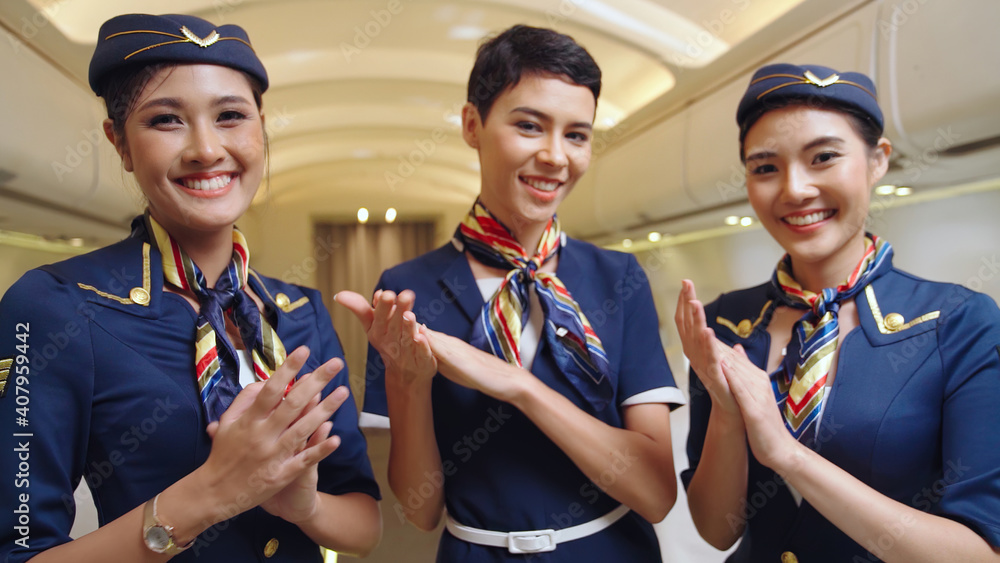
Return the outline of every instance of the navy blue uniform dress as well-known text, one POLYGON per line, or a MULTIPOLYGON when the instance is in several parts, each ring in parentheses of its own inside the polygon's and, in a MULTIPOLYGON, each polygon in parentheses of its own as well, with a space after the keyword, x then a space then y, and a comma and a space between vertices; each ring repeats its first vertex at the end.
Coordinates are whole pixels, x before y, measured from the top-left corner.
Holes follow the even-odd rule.
MULTIPOLYGON (((446 510, 459 524, 501 532, 564 528, 591 521, 615 509, 620 503, 602 492, 573 462, 522 413, 511 405, 451 382, 438 374, 432 385, 434 428, 442 462, 446 510)), ((596 413, 560 372, 543 337, 530 370, 538 378, 595 417, 615 427, 623 427, 622 404, 632 397, 636 402, 683 403, 683 396, 674 384, 659 337, 657 317, 647 278, 632 255, 603 250, 589 244, 571 240, 560 251, 557 273, 592 324, 607 351, 615 395, 608 407, 596 413)), ((377 287, 397 291, 410 288, 417 295, 414 310, 418 321, 433 329, 468 340, 473 322, 479 317, 485 302, 459 242, 455 242, 384 272, 377 287)), ((515 555, 502 548, 465 543, 445 531, 439 543, 438 562, 561 561, 605 561, 660 562, 659 546, 651 524, 632 511, 614 525, 592 536, 560 544, 553 552, 515 555)), ((363 420, 387 413, 384 383, 384 365, 376 350, 369 348, 363 420)), ((627 449, 603 478, 609 484, 634 461, 627 449)), ((421 501, 419 491, 399 501, 409 507, 421 501)), ((436 483, 436 476, 428 476, 428 488, 436 483)))
MULTIPOLYGON (((989 297, 952 284, 931 282, 894 269, 874 281, 855 300, 861 325, 841 338, 837 372, 823 412, 815 449, 818 453, 880 493, 914 508, 958 521, 984 537, 994 548, 1000 544, 1000 397, 1000 311, 989 297)), ((798 507, 780 477, 750 456, 747 494, 741 516, 748 519, 741 543, 729 562, 778 562, 786 550, 804 562, 863 562, 879 560, 879 555, 892 547, 906 523, 890 524, 871 545, 858 545, 816 511, 805 499, 798 507)), ((775 290, 768 284, 726 294, 705 307, 708 322, 722 342, 743 345, 752 361, 763 369, 770 346, 768 325, 775 290)), ((682 481, 687 487, 701 457, 712 401, 693 371, 691 375, 691 428, 687 447, 691 468, 681 473, 682 481)))
MULTIPOLYGON (((74 492, 81 478, 87 479, 102 525, 139 506, 205 462, 211 447, 194 371, 195 311, 181 296, 163 291, 162 261, 157 251, 135 237, 114 245, 27 273, 5 294, 0 305, 0 358, 9 369, 0 404, 0 539, 0 562, 19 562, 68 540, 75 513, 74 492)), ((247 562, 252 561, 321 561, 318 547, 299 528, 256 507, 203 532, 194 546, 171 561, 247 562)), ((271 322, 289 351, 306 344, 312 352, 302 372, 310 372, 332 357, 343 357, 342 349, 318 292, 252 274, 249 283, 264 303, 271 322)), ((335 433, 343 439, 339 448, 319 465, 319 490, 334 494, 361 492, 379 498, 353 401, 348 399, 333 417, 335 433)), ((324 392, 349 382, 344 369, 324 392)), ((246 507, 228 507, 234 514, 246 507)))

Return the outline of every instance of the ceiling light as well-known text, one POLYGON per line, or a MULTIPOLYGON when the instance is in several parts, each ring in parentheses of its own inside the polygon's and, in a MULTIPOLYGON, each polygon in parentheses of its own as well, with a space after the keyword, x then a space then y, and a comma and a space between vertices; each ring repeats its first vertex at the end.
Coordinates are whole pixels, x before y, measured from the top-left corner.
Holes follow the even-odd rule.
POLYGON ((84 239, 80 238, 71 238, 67 240, 68 244, 73 247, 82 247, 84 243, 84 239))
POLYGON ((390 207, 386 210, 385 215, 385 219, 387 223, 393 223, 397 216, 397 212, 395 208, 390 207))
POLYGON ((655 232, 650 232, 647 237, 650 242, 655 242, 653 243, 660 241, 662 237, 661 233, 657 232, 653 231, 655 232))
POLYGON ((892 185, 881 185, 876 187, 874 191, 876 195, 891 195, 896 191, 896 186, 892 185))
POLYGON ((633 241, 629 238, 625 238, 622 242, 622 246, 625 248, 630 248, 632 245, 633 241))
POLYGON ((364 207, 360 207, 357 213, 358 222, 363 224, 367 222, 369 218, 369 211, 364 207))
POLYGON ((447 36, 452 40, 478 41, 487 35, 490 30, 478 26, 468 25, 455 25, 449 28, 447 36))
POLYGON ((745 227, 752 225, 753 221, 752 217, 742 217, 740 220, 740 225, 744 226, 745 227))
POLYGON ((895 195, 901 197, 912 195, 913 189, 909 187, 904 187, 902 186, 895 189, 895 195))
POLYGON ((740 218, 737 216, 728 216, 725 220, 725 224, 727 225, 734 226, 740 223, 740 218))

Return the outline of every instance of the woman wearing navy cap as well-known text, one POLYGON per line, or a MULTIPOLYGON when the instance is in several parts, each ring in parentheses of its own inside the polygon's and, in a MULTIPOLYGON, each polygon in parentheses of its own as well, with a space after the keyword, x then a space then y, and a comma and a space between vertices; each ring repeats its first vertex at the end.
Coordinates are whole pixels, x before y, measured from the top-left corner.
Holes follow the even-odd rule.
POLYGON ((182 15, 124 15, 103 24, 90 70, 90 85, 108 106, 105 131, 147 199, 147 212, 133 221, 131 236, 118 244, 25 274, 0 301, 0 365, 9 373, 5 396, 0 398, 0 471, 3 475, 0 558, 6 561, 188 561, 321 561, 320 546, 367 554, 381 534, 378 496, 347 384, 340 345, 318 292, 259 275, 249 268, 250 255, 245 238, 234 225, 250 205, 267 167, 261 99, 268 77, 242 29, 182 15), (85 477, 96 502, 101 528, 74 541, 69 536, 75 513, 74 489, 85 477))
POLYGON ((864 230, 871 188, 885 174, 892 146, 882 135, 883 121, 871 80, 859 73, 839 73, 826 67, 780 64, 763 67, 754 76, 737 112, 749 200, 762 224, 785 251, 769 284, 725 294, 703 308, 690 281, 684 281, 675 318, 691 368, 691 433, 687 444, 691 467, 682 473, 692 515, 702 537, 722 550, 743 539, 729 561, 839 561, 1000 561, 1000 350, 1000 311, 990 298, 956 285, 927 281, 893 268, 890 243, 864 230))
POLYGON ((648 281, 634 257, 566 238, 554 213, 588 166, 601 73, 591 56, 571 38, 550 30, 516 25, 481 45, 469 80, 468 101, 463 110, 463 139, 480 154, 482 192, 448 245, 383 272, 373 303, 358 295, 342 292, 336 298, 361 318, 370 341, 364 415, 392 424, 388 480, 401 503, 392 510, 424 530, 433 530, 447 511, 438 562, 536 561, 660 561, 660 551, 651 523, 662 519, 676 499, 669 421, 669 406, 684 402, 666 363, 648 281))

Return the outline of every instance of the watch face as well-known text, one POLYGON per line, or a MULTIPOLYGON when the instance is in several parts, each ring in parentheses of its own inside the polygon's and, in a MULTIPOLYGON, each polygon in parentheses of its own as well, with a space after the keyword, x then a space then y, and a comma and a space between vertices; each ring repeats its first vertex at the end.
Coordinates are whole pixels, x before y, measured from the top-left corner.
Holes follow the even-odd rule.
POLYGON ((160 526, 152 526, 146 531, 144 539, 147 546, 153 551, 158 553, 162 553, 166 551, 170 544, 170 536, 164 527, 160 526))

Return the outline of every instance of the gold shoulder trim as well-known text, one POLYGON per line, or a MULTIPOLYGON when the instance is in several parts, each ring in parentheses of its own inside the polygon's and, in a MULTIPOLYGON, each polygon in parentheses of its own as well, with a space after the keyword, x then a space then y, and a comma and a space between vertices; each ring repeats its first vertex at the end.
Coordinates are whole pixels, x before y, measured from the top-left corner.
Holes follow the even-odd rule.
POLYGON ((6 393, 7 381, 8 381, 10 369, 13 364, 13 358, 0 359, 0 398, 3 398, 6 393))
POLYGON ((309 297, 303 297, 292 303, 285 293, 280 293, 272 296, 261 278, 252 268, 249 272, 258 282, 268 298, 272 302, 285 313, 289 313, 309 303, 309 297))
POLYGON ((933 311, 920 316, 906 323, 904 316, 899 313, 893 312, 883 317, 875 295, 872 286, 868 285, 865 289, 865 294, 877 326, 879 330, 882 334, 894 334, 910 328, 924 322, 936 319, 940 316, 940 311, 933 311))
POLYGON ((82 289, 94 292, 102 297, 127 305, 136 304, 142 306, 148 306, 151 300, 150 249, 149 243, 143 243, 143 278, 142 287, 135 287, 130 290, 127 298, 120 297, 97 289, 93 286, 86 284, 80 283, 76 284, 82 289))
POLYGON ((730 329, 741 338, 746 339, 763 320, 765 313, 773 301, 769 299, 762 308, 756 320, 744 319, 737 324, 718 315, 715 322, 730 329))

